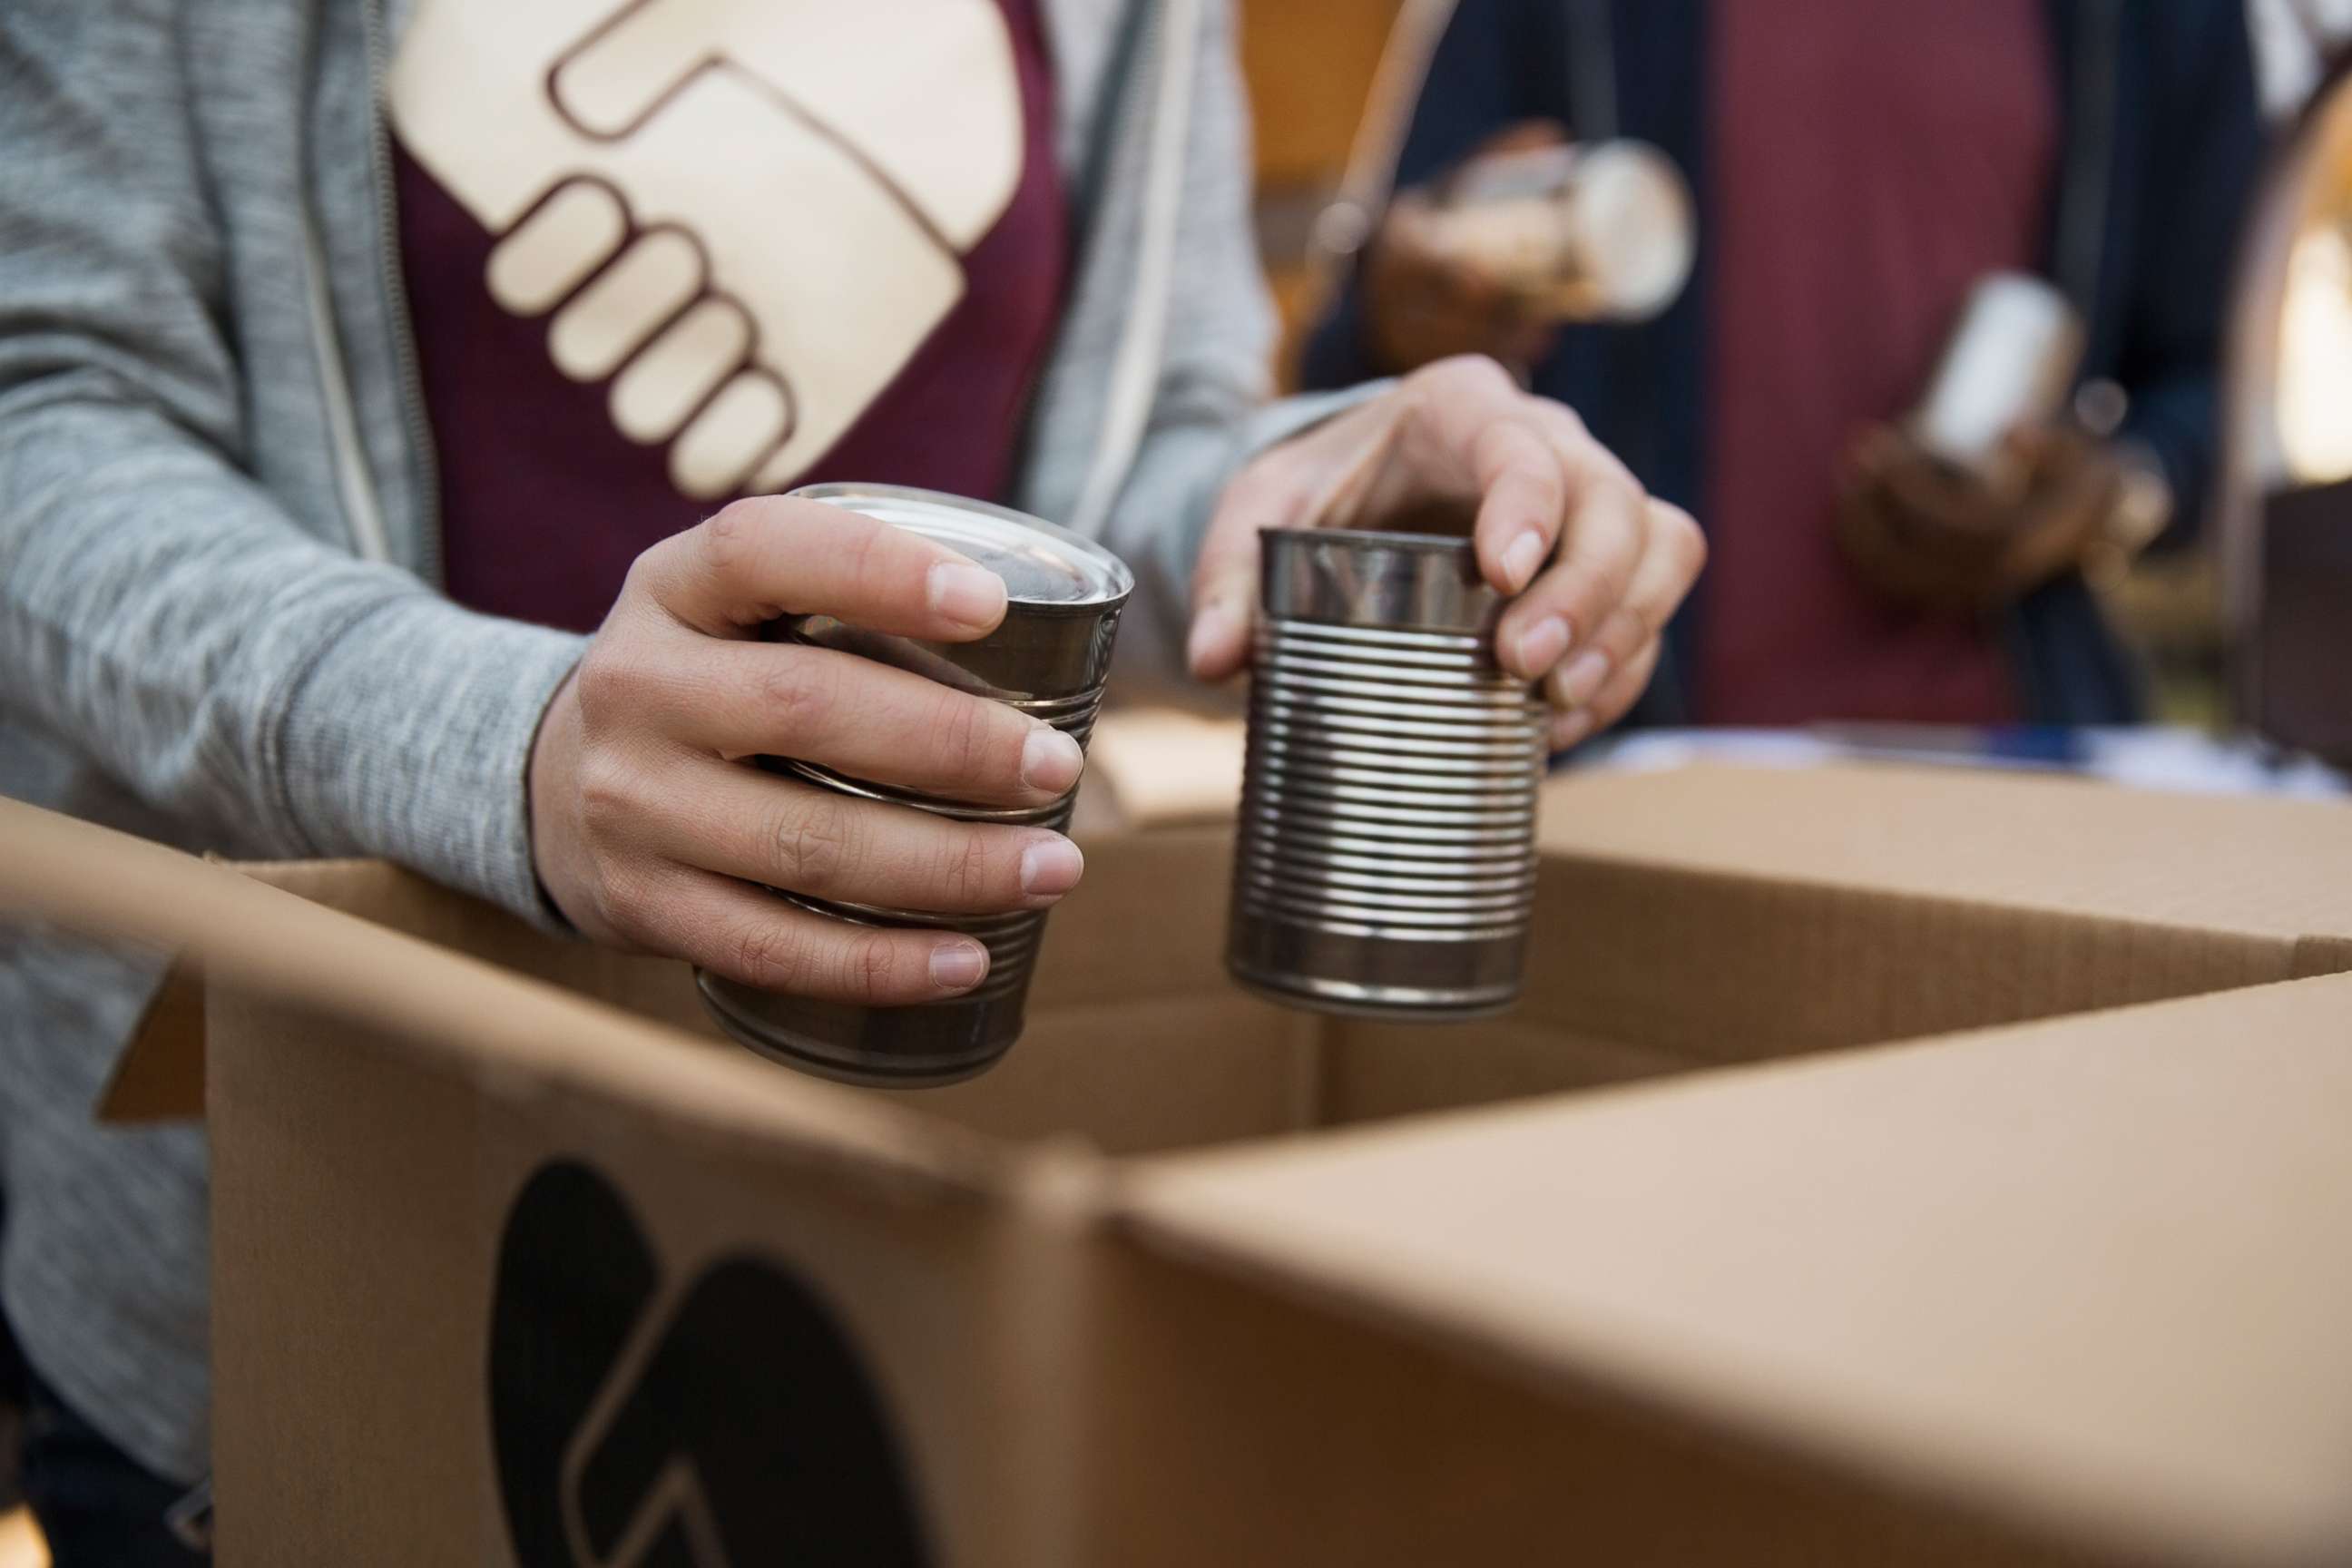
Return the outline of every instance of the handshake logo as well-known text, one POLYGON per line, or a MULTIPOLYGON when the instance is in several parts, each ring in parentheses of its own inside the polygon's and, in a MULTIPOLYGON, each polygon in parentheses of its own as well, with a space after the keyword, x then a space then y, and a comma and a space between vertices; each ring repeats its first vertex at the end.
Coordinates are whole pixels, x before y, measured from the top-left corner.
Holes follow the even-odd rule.
POLYGON ((515 1555, 521 1568, 747 1568, 775 1563, 824 1568, 919 1568, 928 1561, 899 1450, 855 1348, 825 1307, 790 1274, 758 1259, 734 1256, 713 1263, 683 1289, 666 1289, 655 1257, 616 1190, 586 1165, 559 1161, 539 1170, 518 1196, 501 1239, 488 1350, 489 1404, 499 1481, 515 1555))
POLYGON ((697 498, 784 488, 845 432, 965 292, 962 258, 1010 205, 1022 168, 1022 103, 1013 46, 995 0, 419 0, 388 81, 390 116, 403 145, 497 240, 485 283, 499 306, 523 318, 550 314, 549 353, 564 376, 610 385, 610 417, 628 438, 667 447, 671 481, 697 498))

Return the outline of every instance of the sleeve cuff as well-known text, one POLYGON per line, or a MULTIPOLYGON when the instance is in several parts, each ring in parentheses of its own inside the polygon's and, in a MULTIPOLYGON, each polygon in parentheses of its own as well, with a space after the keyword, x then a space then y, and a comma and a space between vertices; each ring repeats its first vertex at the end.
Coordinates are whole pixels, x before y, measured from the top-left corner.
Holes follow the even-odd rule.
POLYGON ((585 647, 584 637, 475 614, 422 589, 380 604, 342 633, 292 689, 280 727, 278 770, 288 811, 317 854, 386 857, 550 930, 566 929, 540 888, 531 855, 527 776, 531 748, 545 710, 585 647))

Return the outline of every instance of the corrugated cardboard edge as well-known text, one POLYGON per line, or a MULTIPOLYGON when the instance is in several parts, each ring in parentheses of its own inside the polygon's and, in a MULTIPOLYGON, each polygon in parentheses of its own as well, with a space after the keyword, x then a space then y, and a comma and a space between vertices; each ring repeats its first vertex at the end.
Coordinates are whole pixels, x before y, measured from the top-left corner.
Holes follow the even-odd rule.
MULTIPOLYGON (((2162 1509, 2105 1498, 2098 1507, 2064 1506, 1976 1467, 1944 1470, 1912 1457, 1865 1460, 1847 1434, 1826 1438, 1750 1394, 1730 1403, 1650 1368, 1620 1365, 1604 1339, 1569 1352, 1549 1334, 1529 1335, 1511 1312, 1466 1307, 1440 1274, 1423 1272, 1411 1286, 1394 1278, 1369 1279, 1343 1261, 1248 1223, 1230 1230, 1215 1196, 1198 1203, 1192 1171, 1203 1168, 1213 1189, 1224 1170, 1286 1157, 1282 1152, 1244 1149, 1181 1152, 1128 1163, 1117 1170, 1105 1229, 1118 1243, 1439 1351, 1478 1371, 1546 1385, 1560 1397, 1586 1400, 1668 1426, 1696 1416, 1780 1458, 1975 1514, 1992 1503, 1996 1517, 2104 1557, 2128 1541, 2125 1560, 2264 1562, 2296 1565, 2346 1562, 2352 1537, 2341 1507, 2324 1524, 2307 1516, 2272 1533, 2221 1538, 2246 1520, 2200 1521, 2205 1532, 2193 1541, 2179 1533, 2189 1521, 2171 1498, 2162 1509)), ((1717 1068, 1701 1078, 1677 1078, 1496 1106, 1475 1106, 1325 1133, 1310 1158, 1414 1146, 1499 1119, 1573 1136, 1580 1118, 1613 1114, 1615 1106, 1740 1093, 1740 1080, 1801 1082, 1853 1065, 1992 1050, 2094 1028, 2105 1041, 2132 1027, 2200 1029, 2217 1011, 2297 997, 2311 984, 2348 984, 2334 973, 1922 1038, 1717 1068)))
POLYGON ((402 932, 383 928, 167 847, 0 798, 0 914, 18 911, 96 938, 124 941, 179 955, 106 1096, 110 1113, 145 1117, 201 1113, 204 1047, 201 998, 206 987, 233 986, 275 996, 324 1017, 360 1016, 393 1025, 426 1058, 506 1093, 523 1081, 552 1093, 588 1084, 656 1108, 706 1139, 758 1141, 832 1164, 976 1192, 1003 1193, 1020 1160, 984 1139, 839 1087, 774 1070, 747 1056, 710 1051, 699 1041, 402 932))

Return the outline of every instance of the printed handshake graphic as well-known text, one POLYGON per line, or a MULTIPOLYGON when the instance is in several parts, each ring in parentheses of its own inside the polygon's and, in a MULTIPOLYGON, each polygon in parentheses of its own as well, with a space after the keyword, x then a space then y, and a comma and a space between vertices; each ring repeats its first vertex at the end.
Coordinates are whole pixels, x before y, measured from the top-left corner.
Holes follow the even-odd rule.
POLYGON ((700 498, 786 486, 849 427, 964 293, 962 258, 1008 206, 1021 170, 1023 104, 1011 43, 994 0, 421 0, 389 79, 390 110, 402 144, 497 239, 487 282, 499 305, 524 318, 552 312, 549 351, 562 374, 609 387, 614 426, 640 443, 667 443, 672 481, 700 498))
POLYGON ((516 1559, 525 1568, 742 1568, 783 1563, 917 1568, 928 1562, 902 1458, 857 1352, 825 1306, 782 1269, 740 1255, 715 1261, 681 1290, 667 1287, 646 1240, 614 1187, 586 1165, 562 1160, 540 1169, 518 1195, 502 1237, 489 1337, 489 1410, 500 1485, 516 1559))

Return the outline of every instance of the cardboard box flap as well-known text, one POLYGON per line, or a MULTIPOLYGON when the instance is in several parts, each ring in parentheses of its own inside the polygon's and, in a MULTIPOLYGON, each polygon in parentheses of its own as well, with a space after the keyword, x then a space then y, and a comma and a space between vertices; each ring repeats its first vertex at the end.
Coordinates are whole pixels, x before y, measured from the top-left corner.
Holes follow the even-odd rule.
POLYGON ((1691 1411, 1769 1445, 1988 1507, 2063 1535, 2231 1561, 2343 1561, 2352 1542, 2352 977, 2294 982, 2066 1020, 1330 1136, 1308 1145, 1169 1158, 1139 1166, 1120 1194, 1126 1226, 1137 1242, 1568 1382, 1691 1411))
MULTIPOLYGON (((121 1098, 157 1112, 164 1097, 189 1114, 188 1091, 202 1081, 196 985, 231 985, 268 993, 326 1017, 365 1017, 506 1091, 525 1081, 546 1087, 593 1078, 604 1094, 666 1110, 715 1136, 755 1138, 964 1185, 994 1184, 1008 1157, 986 1142, 868 1096, 773 1068, 403 933, 163 846, 0 798, 0 915, 25 914, 101 938, 122 940, 180 955, 176 973, 118 1076, 121 1098)), ((396 898, 413 879, 385 868, 376 895, 396 898)), ((453 909, 466 901, 427 889, 453 909)))
POLYGON ((203 1116, 206 1052, 205 994, 200 962, 185 954, 170 966, 119 1058, 95 1110, 101 1122, 130 1123, 189 1120, 203 1116))
POLYGON ((1703 764, 1673 772, 1569 774, 1548 785, 1539 827, 1548 853, 1803 884, 1843 886, 2308 942, 2308 973, 2352 970, 2352 810, 2337 803, 2184 795, 2135 790, 2076 779, 1862 764, 1796 770, 1703 764))

